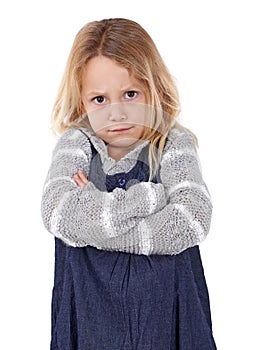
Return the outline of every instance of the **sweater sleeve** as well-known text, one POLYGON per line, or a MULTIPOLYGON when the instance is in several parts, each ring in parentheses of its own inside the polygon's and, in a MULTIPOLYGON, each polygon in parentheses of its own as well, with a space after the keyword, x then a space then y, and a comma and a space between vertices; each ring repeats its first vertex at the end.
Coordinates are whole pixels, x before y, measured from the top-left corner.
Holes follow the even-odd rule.
MULTIPOLYGON (((158 211, 166 205, 166 197, 163 185, 150 182, 146 182, 138 183, 130 187, 127 191, 120 188, 115 188, 111 193, 99 191, 90 180, 84 189, 78 187, 72 177, 80 167, 88 175, 91 158, 91 150, 89 141, 87 136, 78 129, 71 129, 64 133, 57 143, 53 152, 51 165, 44 185, 41 206, 41 210, 43 222, 47 230, 57 237, 61 239, 68 245, 79 247, 90 245, 94 246, 98 248, 102 248, 103 241, 109 243, 111 237, 118 237, 120 233, 124 234, 130 232, 142 218, 146 217, 158 211)), ((110 249, 114 247, 109 246, 110 249)))
POLYGON ((199 161, 193 137, 183 129, 174 129, 171 132, 162 157, 160 174, 162 183, 166 194, 167 204, 158 211, 144 218, 136 218, 135 226, 125 233, 112 238, 104 242, 101 248, 109 250, 115 250, 148 255, 155 254, 168 255, 175 255, 190 247, 197 245, 203 241, 209 232, 212 212, 212 205, 209 192, 203 180, 199 161))

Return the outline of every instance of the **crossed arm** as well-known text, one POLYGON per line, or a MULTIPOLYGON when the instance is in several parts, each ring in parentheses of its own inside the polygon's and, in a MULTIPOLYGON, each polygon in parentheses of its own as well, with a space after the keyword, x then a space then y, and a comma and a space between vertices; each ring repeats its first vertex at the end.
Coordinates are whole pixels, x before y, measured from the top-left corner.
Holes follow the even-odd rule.
POLYGON ((81 167, 86 175, 89 170, 90 154, 89 143, 85 135, 77 130, 69 130, 60 139, 53 154, 52 163, 45 184, 42 200, 42 215, 46 228, 57 237, 62 239, 66 244, 79 247, 90 245, 102 249, 149 255, 154 254, 176 254, 201 242, 209 231, 212 207, 208 191, 202 179, 193 139, 188 133, 181 131, 172 132, 162 158, 160 176, 163 183, 141 182, 130 187, 127 191, 117 188, 111 193, 99 191, 81 172, 75 180, 72 175, 77 173, 81 167))

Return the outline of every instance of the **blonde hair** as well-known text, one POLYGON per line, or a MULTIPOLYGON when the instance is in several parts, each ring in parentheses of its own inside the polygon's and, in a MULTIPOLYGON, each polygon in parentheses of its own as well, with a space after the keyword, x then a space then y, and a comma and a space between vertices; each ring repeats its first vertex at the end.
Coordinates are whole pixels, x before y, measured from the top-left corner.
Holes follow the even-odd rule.
POLYGON ((149 181, 153 178, 158 168, 159 161, 170 129, 175 123, 175 119, 180 111, 178 92, 173 80, 153 41, 147 32, 137 23, 129 19, 117 18, 91 22, 85 25, 77 34, 72 47, 54 106, 52 116, 52 129, 57 133, 61 133, 70 128, 74 128, 85 127, 91 130, 88 118, 80 117, 85 113, 81 98, 82 86, 82 82, 81 78, 83 70, 88 61, 92 58, 101 55, 110 58, 124 67, 141 83, 145 90, 148 102, 151 107, 149 127, 146 129, 143 139, 150 139, 149 154, 149 160, 150 170, 149 181))

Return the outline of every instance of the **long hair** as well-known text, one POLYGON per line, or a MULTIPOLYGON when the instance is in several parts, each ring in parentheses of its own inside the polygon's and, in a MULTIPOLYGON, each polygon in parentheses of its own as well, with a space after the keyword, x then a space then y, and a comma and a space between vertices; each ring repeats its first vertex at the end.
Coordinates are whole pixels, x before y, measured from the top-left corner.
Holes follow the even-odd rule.
POLYGON ((147 32, 137 23, 128 19, 116 18, 90 22, 83 27, 77 34, 70 52, 62 80, 54 106, 52 116, 52 129, 57 133, 61 133, 70 128, 75 128, 84 127, 91 129, 88 118, 80 118, 85 112, 81 97, 82 89, 82 81, 81 77, 87 63, 91 58, 102 55, 111 59, 118 63, 129 71, 142 85, 145 91, 150 108, 149 123, 149 127, 145 129, 144 139, 150 139, 149 152, 149 159, 150 171, 149 180, 151 180, 157 171, 158 165, 166 140, 166 138, 180 110, 178 92, 172 77, 169 72, 153 41, 147 32))

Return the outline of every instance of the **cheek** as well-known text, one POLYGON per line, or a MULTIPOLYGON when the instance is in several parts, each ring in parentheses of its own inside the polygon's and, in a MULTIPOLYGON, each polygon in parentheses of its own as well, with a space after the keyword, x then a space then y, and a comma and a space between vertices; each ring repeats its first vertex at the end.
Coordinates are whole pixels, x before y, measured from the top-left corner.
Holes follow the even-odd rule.
POLYGON ((148 126, 149 114, 150 111, 149 110, 148 106, 144 104, 129 104, 127 111, 128 120, 135 123, 141 127, 143 127, 148 126))
POLYGON ((107 114, 105 110, 101 109, 94 109, 93 111, 89 111, 88 114, 88 118, 92 128, 96 133, 100 131, 102 129, 107 126, 108 122, 107 114))

